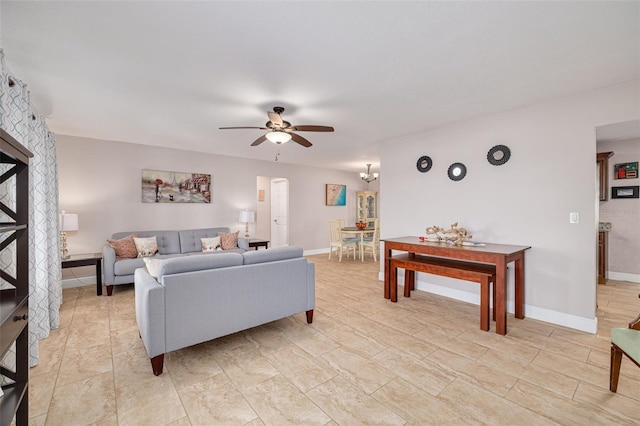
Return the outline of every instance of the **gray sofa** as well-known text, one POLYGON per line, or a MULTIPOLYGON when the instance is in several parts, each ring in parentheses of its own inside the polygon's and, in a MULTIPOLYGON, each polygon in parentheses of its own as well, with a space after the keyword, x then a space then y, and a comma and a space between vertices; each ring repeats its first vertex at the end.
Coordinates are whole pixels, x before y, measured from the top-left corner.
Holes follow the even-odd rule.
MULTIPOLYGON (((218 232, 229 233, 228 227, 173 231, 146 231, 118 232, 113 234, 111 239, 116 240, 126 237, 134 232, 140 237, 149 237, 156 236, 158 247, 158 254, 153 257, 166 258, 187 255, 202 254, 200 238, 216 237, 218 232)), ((103 251, 103 262, 104 280, 108 296, 112 295, 113 285, 133 283, 134 279, 134 270, 145 266, 143 258, 125 259, 116 259, 115 251, 109 244, 105 244, 103 251)), ((234 252, 241 253, 249 249, 247 238, 238 237, 238 249, 224 250, 223 253, 234 252)), ((219 254, 222 252, 208 252, 208 254, 219 254)))
POLYGON ((140 335, 150 358, 154 375, 162 374, 164 354, 296 314, 306 312, 307 323, 312 323, 315 304, 315 265, 303 257, 303 249, 296 247, 279 247, 257 251, 248 251, 244 253, 224 253, 214 256, 204 254, 163 260, 155 272, 158 278, 154 278, 147 268, 136 269, 134 278, 136 318, 140 335))

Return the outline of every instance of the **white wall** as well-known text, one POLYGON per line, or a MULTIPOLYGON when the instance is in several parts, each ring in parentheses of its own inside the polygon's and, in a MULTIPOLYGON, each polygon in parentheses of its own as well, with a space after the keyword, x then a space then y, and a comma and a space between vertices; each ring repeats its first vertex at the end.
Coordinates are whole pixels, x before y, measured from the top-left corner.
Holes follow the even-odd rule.
POLYGON ((612 142, 597 142, 597 152, 615 152, 608 160, 608 170, 607 174, 609 186, 608 200, 600 203, 599 207, 600 221, 612 223, 612 228, 608 237, 608 278, 640 282, 640 199, 611 199, 611 188, 619 186, 640 186, 640 178, 619 180, 613 178, 614 164, 640 161, 640 139, 629 140, 612 142))
MULTIPOLYGON (((399 139, 382 145, 381 160, 383 176, 380 185, 385 200, 381 206, 382 236, 423 235, 426 227, 432 225, 445 226, 455 221, 472 233, 475 241, 533 246, 526 254, 525 312, 526 316, 592 332, 596 331, 596 214, 597 210, 595 165, 596 151, 595 126, 637 119, 640 109, 639 84, 637 80, 569 97, 482 118, 399 139), (511 161, 502 166, 493 166, 486 161, 487 151, 496 144, 506 144, 512 151, 511 161), (452 162, 464 162, 468 169, 466 178, 458 182, 450 181, 445 173, 452 162), (414 165, 421 155, 428 155, 434 160, 431 172, 419 173, 414 165), (569 224, 569 212, 580 212, 580 224, 569 224)), ((478 289, 475 284, 422 274, 418 289, 438 285, 436 291, 465 300, 477 300, 478 289)), ((509 297, 511 312, 513 296, 510 292, 509 297)), ((514 282, 511 267, 509 282, 514 282)))
MULTIPOLYGON (((300 246, 308 253, 328 251, 327 220, 340 217, 355 223, 355 192, 367 186, 356 173, 298 166, 277 162, 250 160, 134 144, 56 135, 58 155, 60 190, 60 208, 79 215, 79 232, 69 234, 68 242, 70 254, 101 251, 106 239, 114 232, 144 230, 188 229, 223 226, 244 232, 244 224, 238 222, 238 211, 244 209, 257 210, 257 176, 286 177, 290 184, 290 244, 300 246), (141 203, 141 169, 207 173, 212 175, 212 202, 208 204, 167 204, 141 203), (347 184, 348 194, 347 207, 325 206, 325 183, 347 184)), ((252 237, 256 235, 255 224, 250 227, 252 237)))

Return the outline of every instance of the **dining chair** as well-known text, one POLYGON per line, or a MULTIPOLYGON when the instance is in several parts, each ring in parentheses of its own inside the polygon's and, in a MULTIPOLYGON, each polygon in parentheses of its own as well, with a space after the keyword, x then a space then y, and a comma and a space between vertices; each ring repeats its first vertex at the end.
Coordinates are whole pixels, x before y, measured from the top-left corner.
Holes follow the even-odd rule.
POLYGON ((640 315, 631 321, 628 328, 611 328, 611 349, 610 372, 610 391, 616 393, 617 389, 623 353, 634 363, 640 367, 640 315))
POLYGON ((336 252, 337 250, 339 262, 341 263, 343 252, 347 252, 347 258, 349 255, 349 251, 353 249, 354 261, 356 256, 357 239, 351 238, 344 238, 342 230, 344 221, 341 219, 328 220, 328 224, 330 239, 330 245, 329 260, 331 260, 331 256, 335 248, 336 252))
POLYGON ((363 251, 362 260, 364 256, 364 251, 368 249, 371 251, 374 261, 377 261, 377 255, 379 248, 380 241, 379 238, 380 227, 379 226, 379 218, 374 218, 374 228, 372 236, 364 238, 362 242, 358 241, 359 250, 363 251))

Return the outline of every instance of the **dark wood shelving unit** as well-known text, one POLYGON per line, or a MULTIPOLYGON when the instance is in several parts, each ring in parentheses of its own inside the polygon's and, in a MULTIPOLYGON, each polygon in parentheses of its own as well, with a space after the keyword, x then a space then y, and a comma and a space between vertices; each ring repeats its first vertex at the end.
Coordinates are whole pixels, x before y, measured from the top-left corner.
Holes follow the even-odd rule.
POLYGON ((15 205, 6 205, 0 202, 0 208, 10 222, 0 222, 0 234, 4 234, 4 238, 0 241, 0 253, 10 247, 16 250, 14 274, 0 269, 0 277, 13 288, 0 290, 0 358, 4 356, 15 341, 16 361, 15 371, 1 367, 0 373, 13 382, 2 386, 3 395, 0 399, 0 426, 10 425, 15 417, 16 426, 28 425, 28 390, 29 356, 28 350, 29 276, 28 266, 29 262, 28 231, 28 175, 29 159, 34 155, 5 131, 0 128, 0 163, 9 165, 9 169, 0 176, 0 183, 15 182, 15 205))

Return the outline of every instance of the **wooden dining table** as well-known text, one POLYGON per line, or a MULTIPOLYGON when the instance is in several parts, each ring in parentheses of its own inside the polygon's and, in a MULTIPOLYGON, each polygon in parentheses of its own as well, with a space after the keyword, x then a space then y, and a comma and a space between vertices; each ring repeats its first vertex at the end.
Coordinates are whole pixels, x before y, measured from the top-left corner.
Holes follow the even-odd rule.
POLYGON ((515 317, 520 319, 524 318, 525 252, 530 246, 484 243, 484 245, 466 246, 420 240, 417 236, 400 237, 380 239, 384 242, 385 257, 384 278, 384 297, 390 299, 390 287, 392 270, 391 265, 391 260, 394 250, 399 251, 426 255, 496 265, 495 292, 496 334, 506 335, 507 326, 506 306, 507 284, 507 264, 514 262, 515 266, 515 317))
MULTIPOLYGON (((360 243, 364 243, 364 235, 372 233, 375 231, 375 227, 366 227, 362 229, 355 227, 343 227, 341 230, 342 233, 359 234, 360 239, 360 243)), ((362 249, 362 245, 358 245, 360 253, 361 261, 364 261, 364 252, 362 249)))

